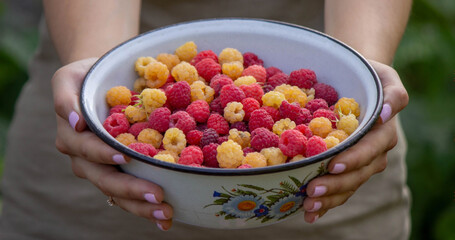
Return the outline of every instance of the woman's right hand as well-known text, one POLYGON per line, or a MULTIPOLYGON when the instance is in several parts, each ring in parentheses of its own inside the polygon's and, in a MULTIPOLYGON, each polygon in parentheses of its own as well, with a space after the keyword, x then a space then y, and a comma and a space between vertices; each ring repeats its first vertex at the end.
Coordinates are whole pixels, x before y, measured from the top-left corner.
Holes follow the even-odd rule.
POLYGON ((85 121, 82 117, 79 104, 79 94, 84 77, 90 68, 95 62, 97 58, 90 58, 71 63, 59 69, 52 78, 52 84, 55 109, 57 116, 57 129, 56 146, 59 151, 70 156, 72 163, 72 170, 76 176, 87 179, 107 196, 112 197, 116 205, 127 211, 155 222, 161 230, 167 230, 171 227, 173 211, 171 206, 163 202, 164 194, 160 186, 153 183, 118 171, 113 165, 128 163, 129 159, 110 147, 88 129, 85 121))

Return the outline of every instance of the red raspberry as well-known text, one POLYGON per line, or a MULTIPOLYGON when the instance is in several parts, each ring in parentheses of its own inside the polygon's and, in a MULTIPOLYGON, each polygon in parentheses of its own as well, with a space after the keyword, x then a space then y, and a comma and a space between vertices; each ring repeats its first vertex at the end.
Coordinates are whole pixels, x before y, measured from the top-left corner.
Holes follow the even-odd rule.
POLYGON ((203 131, 203 135, 200 142, 200 146, 203 147, 209 144, 213 143, 217 143, 218 141, 219 135, 215 130, 211 128, 207 128, 207 129, 203 131))
POLYGON ((338 100, 338 94, 336 90, 331 86, 323 83, 317 83, 313 85, 313 87, 315 91, 315 98, 321 98, 325 100, 328 104, 329 106, 335 104, 338 100))
POLYGON ((251 114, 249 122, 249 127, 250 131, 254 131, 257 128, 263 127, 268 129, 271 130, 273 126, 274 122, 273 118, 268 113, 268 112, 262 109, 258 109, 254 111, 251 114))
POLYGON ((178 109, 185 108, 190 104, 191 100, 191 89, 189 84, 185 81, 180 81, 170 86, 166 89, 167 104, 168 103, 173 108, 178 109))
POLYGON ((247 121, 249 120, 250 116, 253 111, 258 109, 260 108, 260 104, 256 99, 249 97, 244 99, 243 99, 241 103, 242 103, 244 112, 245 112, 244 120, 247 121))
POLYGON ((266 81, 266 77, 267 75, 266 70, 263 66, 259 65, 252 65, 243 70, 242 75, 243 76, 253 76, 256 80, 258 84, 263 85, 266 81))
POLYGON ((336 128, 337 117, 335 113, 332 111, 328 109, 317 109, 313 114, 313 118, 322 117, 324 117, 328 119, 332 122, 332 128, 336 128))
POLYGON ((290 85, 297 86, 300 88, 304 88, 309 89, 316 83, 317 83, 317 80, 315 72, 309 69, 302 69, 304 68, 291 72, 288 82, 290 85))
POLYGON ((180 164, 186 165, 195 164, 202 164, 204 159, 202 150, 199 147, 195 146, 189 146, 185 148, 184 148, 181 153, 178 162, 180 164))
POLYGON ((202 60, 207 58, 212 59, 216 62, 218 62, 218 58, 216 54, 211 50, 200 51, 191 61, 190 64, 194 66, 199 62, 202 60))
POLYGON ((245 94, 245 97, 248 98, 252 98, 256 99, 259 103, 262 103, 262 97, 264 94, 262 87, 259 84, 255 83, 254 84, 248 85, 241 85, 240 88, 245 94))
POLYGON ((297 155, 302 154, 302 156, 305 152, 305 148, 307 140, 306 138, 300 131, 292 129, 293 130, 287 130, 282 133, 280 137, 279 143, 279 147, 283 154, 289 157, 293 157, 297 155))
POLYGON ((203 131, 207 129, 207 127, 206 123, 203 124, 199 123, 201 124, 197 124, 196 129, 196 130, 203 131))
POLYGON ((306 109, 310 110, 311 114, 313 114, 316 110, 321 109, 329 109, 327 102, 323 99, 317 98, 308 102, 305 106, 306 109))
POLYGON ((327 150, 327 147, 325 142, 322 137, 317 136, 313 136, 309 138, 306 147, 305 157, 310 157, 318 154, 323 152, 327 150))
POLYGON ((300 105, 297 103, 290 103, 285 100, 281 104, 279 110, 281 118, 288 118, 293 121, 296 121, 299 115, 300 109, 300 105))
POLYGON ((129 91, 131 92, 131 100, 129 104, 130 105, 134 105, 138 103, 139 103, 140 100, 138 96, 139 96, 139 94, 133 91, 129 91))
POLYGON ((109 115, 112 115, 114 113, 122 113, 123 111, 127 106, 128 105, 117 105, 113 107, 112 107, 109 112, 109 115))
POLYGON ((265 128, 258 128, 251 132, 251 139, 250 143, 252 148, 259 152, 260 151, 265 148, 274 147, 278 147, 279 141, 279 137, 275 134, 269 130, 265 128))
POLYGON ((203 163, 203 165, 208 167, 219 168, 218 162, 217 159, 217 147, 220 145, 216 143, 210 143, 202 148, 204 158, 203 163))
POLYGON ((149 122, 137 122, 139 123, 135 123, 128 129, 128 133, 129 133, 137 137, 141 131, 147 128, 150 128, 150 126, 149 122))
POLYGON ((273 87, 275 87, 279 86, 283 84, 287 84, 288 82, 289 76, 287 74, 280 72, 277 73, 269 78, 268 77, 267 83, 273 87))
POLYGON ((308 109, 304 108, 300 108, 299 113, 297 119, 294 121, 297 125, 302 124, 306 124, 310 122, 313 119, 312 116, 311 112, 308 109))
POLYGON ((205 58, 198 62, 195 66, 199 75, 203 78, 208 82, 216 75, 221 73, 221 67, 219 63, 210 58, 205 58))
POLYGON ((249 164, 243 164, 238 167, 236 168, 239 169, 248 169, 253 167, 249 164))
POLYGON ((283 71, 278 68, 272 66, 267 68, 266 67, 267 79, 268 79, 278 73, 280 73, 283 71))
POLYGON ((208 103, 206 101, 202 100, 197 100, 193 102, 186 108, 186 110, 197 122, 204 123, 206 122, 210 114, 210 107, 208 103))
POLYGON ((244 155, 245 156, 249 153, 255 152, 255 150, 254 149, 250 147, 247 147, 243 149, 244 155))
POLYGON ((263 106, 259 109, 262 109, 266 111, 271 116, 274 121, 275 122, 280 120, 281 118, 279 110, 273 107, 267 106, 263 106))
POLYGON ((158 151, 157 151, 153 145, 146 143, 141 143, 137 142, 139 143, 131 143, 128 147, 133 150, 144 155, 152 157, 156 155, 158 151))
POLYGON ((188 144, 193 145, 200 145, 200 142, 203 135, 203 132, 198 130, 190 130, 186 135, 186 137, 188 144))
POLYGON ((241 121, 240 122, 236 122, 231 124, 230 129, 236 129, 240 131, 248 131, 248 128, 245 122, 241 121))
POLYGON ((251 52, 245 52, 243 55, 243 61, 244 68, 246 68, 253 65, 258 65, 263 66, 264 64, 263 60, 259 58, 258 57, 257 55, 251 52))
POLYGON ((228 136, 220 136, 217 141, 219 145, 220 144, 221 146, 222 143, 228 141, 228 139, 229 141, 228 136))
POLYGON ((232 79, 228 76, 223 74, 218 74, 213 77, 210 82, 210 87, 214 89, 216 97, 217 95, 218 97, 220 90, 221 90, 223 86, 232 84, 234 83, 232 79))
POLYGON ((238 87, 233 84, 229 85, 224 85, 220 91, 220 96, 219 96, 221 104, 221 105, 224 109, 228 103, 231 102, 241 102, 245 97, 245 95, 243 91, 238 87))
POLYGON ((190 131, 195 129, 196 127, 196 123, 194 119, 187 112, 183 111, 178 111, 170 116, 170 120, 169 127, 175 127, 183 131, 185 134, 190 131))
POLYGON ((229 130, 229 124, 224 118, 224 117, 218 114, 211 114, 207 122, 207 127, 210 128, 214 129, 218 134, 223 135, 228 134, 229 130))
POLYGON ((165 107, 155 109, 150 115, 149 118, 149 122, 150 128, 154 129, 162 133, 167 132, 165 131, 170 128, 169 127, 171 113, 170 109, 169 109, 165 107))
POLYGON ((300 124, 295 127, 295 130, 297 130, 301 132, 305 137, 309 138, 313 136, 313 134, 309 127, 308 126, 304 124, 300 124))
POLYGON ((122 113, 114 113, 106 118, 103 124, 103 126, 109 134, 115 138, 116 137, 120 134, 122 133, 126 133, 128 130, 130 126, 130 124, 128 120, 124 114, 122 113))
POLYGON ((215 98, 210 104, 210 108, 212 113, 217 113, 221 115, 224 115, 224 109, 221 105, 221 102, 219 97, 217 98, 215 98))
POLYGON ((263 87, 264 94, 274 90, 274 87, 268 84, 265 84, 263 87))

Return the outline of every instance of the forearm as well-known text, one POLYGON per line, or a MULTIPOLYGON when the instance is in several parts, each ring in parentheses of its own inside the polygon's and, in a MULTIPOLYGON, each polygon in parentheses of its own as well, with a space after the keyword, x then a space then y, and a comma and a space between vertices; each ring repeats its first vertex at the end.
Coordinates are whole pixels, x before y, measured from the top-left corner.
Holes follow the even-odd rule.
POLYGON ((62 63, 65 64, 78 60, 91 57, 99 57, 114 46, 125 40, 137 35, 139 30, 140 0, 129 1, 117 0, 102 1, 82 0, 70 1, 72 0, 44 0, 43 2, 46 19, 51 37, 62 63))
POLYGON ((406 26, 413 0, 326 0, 325 5, 325 32, 346 43, 358 51, 367 58, 372 59, 389 65, 393 62, 393 57, 403 34, 406 26))

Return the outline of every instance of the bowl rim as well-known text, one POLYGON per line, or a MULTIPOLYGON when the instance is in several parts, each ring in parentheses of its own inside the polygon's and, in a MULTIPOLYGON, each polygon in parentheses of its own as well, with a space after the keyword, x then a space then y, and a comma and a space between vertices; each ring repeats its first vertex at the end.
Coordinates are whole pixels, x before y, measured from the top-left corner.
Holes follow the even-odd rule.
POLYGON ((373 126, 378 119, 382 110, 383 98, 383 91, 381 82, 376 72, 369 62, 358 52, 351 47, 341 41, 322 32, 301 25, 275 20, 256 18, 230 17, 232 18, 211 18, 188 21, 181 22, 157 28, 137 35, 117 45, 104 54, 94 63, 85 76, 82 85, 79 100, 83 116, 89 128, 109 146, 133 159, 158 167, 176 171, 202 175, 232 176, 255 175, 275 173, 299 168, 319 162, 332 157, 357 143, 373 126), (164 162, 154 158, 143 155, 127 147, 103 133, 102 129, 99 129, 93 120, 89 118, 85 93, 86 83, 97 66, 113 52, 122 46, 146 35, 154 33, 168 28, 200 22, 217 21, 228 21, 230 20, 241 20, 263 22, 295 28, 315 34, 328 39, 345 48, 357 57, 365 66, 373 77, 378 97, 371 117, 365 121, 367 121, 364 127, 358 131, 356 135, 340 144, 320 154, 305 159, 300 161, 258 168, 240 169, 208 168, 210 167, 194 167, 180 164, 164 162))

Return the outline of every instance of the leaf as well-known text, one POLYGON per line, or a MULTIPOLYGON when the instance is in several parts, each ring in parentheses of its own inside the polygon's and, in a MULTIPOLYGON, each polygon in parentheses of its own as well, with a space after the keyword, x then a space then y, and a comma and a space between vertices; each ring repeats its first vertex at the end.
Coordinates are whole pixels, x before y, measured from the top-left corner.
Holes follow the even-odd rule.
POLYGON ((250 195, 256 197, 257 195, 257 194, 251 191, 246 191, 239 189, 238 189, 237 193, 239 193, 239 195, 250 195))
POLYGON ((214 204, 218 205, 222 205, 227 202, 228 202, 228 199, 224 198, 219 198, 221 199, 216 199, 214 202, 214 204))
POLYGON ((259 191, 265 191, 265 189, 261 187, 256 186, 247 184, 238 184, 238 186, 243 186, 241 187, 249 188, 259 191))
POLYGON ((289 182, 288 181, 284 181, 283 183, 282 181, 281 187, 285 190, 292 193, 295 193, 299 191, 299 189, 297 188, 289 182))
POLYGON ((261 223, 264 223, 272 219, 273 218, 268 217, 264 217, 266 218, 262 219, 261 223))
POLYGON ((236 219, 238 218, 232 215, 226 215, 225 218, 225 220, 236 219))
POLYGON ((294 183, 297 187, 299 187, 303 185, 304 184, 297 179, 297 178, 290 176, 288 176, 294 183))

